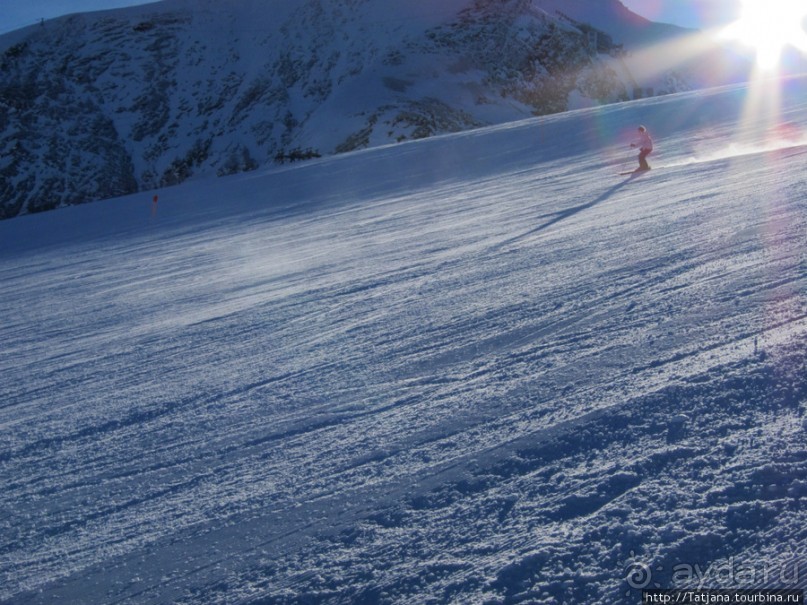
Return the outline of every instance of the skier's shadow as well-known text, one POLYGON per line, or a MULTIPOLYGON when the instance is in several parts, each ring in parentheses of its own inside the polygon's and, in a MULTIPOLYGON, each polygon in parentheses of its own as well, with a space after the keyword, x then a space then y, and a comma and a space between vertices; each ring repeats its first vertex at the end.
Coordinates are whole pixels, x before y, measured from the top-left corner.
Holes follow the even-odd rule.
POLYGON ((544 218, 551 217, 551 219, 540 225, 521 234, 497 244, 493 249, 497 250, 546 230, 557 224, 570 218, 607 200, 617 192, 643 173, 644 172, 636 172, 631 174, 628 178, 607 190, 593 201, 558 212, 544 215, 538 218, 544 218))

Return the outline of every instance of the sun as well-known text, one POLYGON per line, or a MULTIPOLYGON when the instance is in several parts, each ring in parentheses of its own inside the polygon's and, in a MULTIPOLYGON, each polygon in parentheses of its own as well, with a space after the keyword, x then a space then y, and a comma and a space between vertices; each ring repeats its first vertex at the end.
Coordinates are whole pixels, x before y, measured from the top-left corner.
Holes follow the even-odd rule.
POLYGON ((807 3, 803 0, 742 0, 742 12, 739 20, 727 27, 723 32, 724 37, 735 39, 755 49, 758 65, 764 69, 773 69, 778 66, 783 50, 786 46, 791 45, 807 53, 807 32, 804 27, 807 16, 807 3))

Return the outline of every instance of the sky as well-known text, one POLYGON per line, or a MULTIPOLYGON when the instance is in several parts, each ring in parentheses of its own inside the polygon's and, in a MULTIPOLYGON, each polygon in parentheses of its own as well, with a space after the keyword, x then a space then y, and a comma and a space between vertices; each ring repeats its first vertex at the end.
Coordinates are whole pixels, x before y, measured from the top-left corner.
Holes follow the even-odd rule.
MULTIPOLYGON (((660 21, 693 28, 706 28, 719 25, 724 25, 736 18, 740 0, 622 0, 623 4, 635 12, 654 21, 660 21)), ((47 19, 70 13, 109 9, 146 3, 145 1, 127 0, 0 0, 0 33, 34 24, 43 18, 47 19)))
POLYGON ((141 1, 131 0, 0 0, 0 32, 5 32, 35 24, 43 18, 48 19, 72 13, 111 9, 153 2, 154 0, 141 1))
POLYGON ((669 23, 686 27, 702 29, 725 25, 737 19, 740 14, 740 0, 622 0, 623 4, 633 11, 653 21, 669 23))

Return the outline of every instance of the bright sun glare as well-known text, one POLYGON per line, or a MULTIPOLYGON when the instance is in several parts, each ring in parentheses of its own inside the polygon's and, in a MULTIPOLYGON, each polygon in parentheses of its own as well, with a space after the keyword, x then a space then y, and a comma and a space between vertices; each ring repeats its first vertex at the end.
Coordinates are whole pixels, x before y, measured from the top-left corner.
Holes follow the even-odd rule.
POLYGON ((807 16, 807 6, 804 0, 742 0, 742 13, 740 19, 724 31, 724 36, 738 40, 754 48, 759 66, 765 69, 772 69, 778 66, 784 47, 791 45, 807 53, 807 31, 805 31, 805 20, 807 16))

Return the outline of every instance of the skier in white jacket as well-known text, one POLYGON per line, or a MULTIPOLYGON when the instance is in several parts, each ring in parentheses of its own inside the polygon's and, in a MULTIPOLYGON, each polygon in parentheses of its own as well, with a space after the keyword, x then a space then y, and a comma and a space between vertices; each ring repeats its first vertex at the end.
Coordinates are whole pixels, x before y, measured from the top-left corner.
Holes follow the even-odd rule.
POLYGON ((647 162, 646 158, 653 150, 653 142, 647 130, 643 125, 638 127, 639 134, 638 138, 635 142, 631 143, 631 148, 640 148, 640 153, 638 157, 640 165, 638 169, 639 171, 650 170, 650 167, 647 162))

